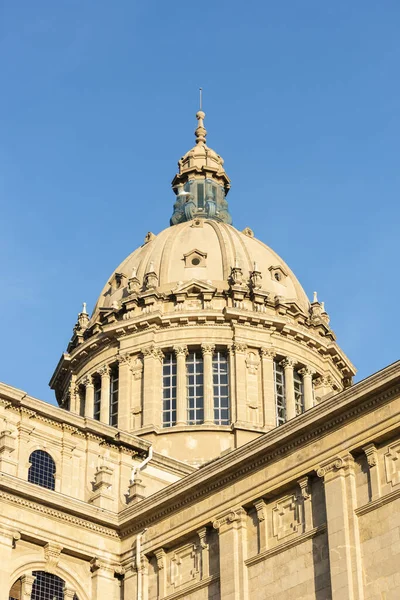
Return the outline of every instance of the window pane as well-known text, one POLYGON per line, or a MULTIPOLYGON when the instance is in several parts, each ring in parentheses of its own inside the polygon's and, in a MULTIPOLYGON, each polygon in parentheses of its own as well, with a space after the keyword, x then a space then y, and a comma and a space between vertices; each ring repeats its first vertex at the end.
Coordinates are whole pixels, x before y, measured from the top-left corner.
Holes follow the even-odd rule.
POLYGON ((162 421, 163 427, 170 427, 176 425, 176 357, 172 352, 165 355, 163 362, 163 375, 162 379, 163 391, 162 414, 162 421))
POLYGON ((213 353, 213 382, 214 404, 214 423, 222 425, 228 425, 230 421, 229 408, 229 380, 228 375, 229 365, 227 355, 219 351, 213 353))
POLYGON ((188 354, 186 362, 187 399, 188 407, 187 418, 189 424, 199 424, 203 423, 204 419, 203 375, 203 355, 199 352, 192 352, 188 354))

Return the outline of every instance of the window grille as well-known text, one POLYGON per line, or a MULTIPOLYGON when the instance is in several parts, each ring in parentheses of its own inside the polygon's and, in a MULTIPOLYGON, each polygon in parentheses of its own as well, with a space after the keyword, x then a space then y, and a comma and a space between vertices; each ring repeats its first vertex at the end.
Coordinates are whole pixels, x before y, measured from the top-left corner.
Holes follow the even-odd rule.
POLYGON ((176 391, 177 369, 176 357, 172 352, 165 355, 163 362, 163 398, 162 421, 163 427, 170 427, 176 425, 176 391))
POLYGON ((101 378, 98 374, 93 377, 94 393, 94 411, 93 418, 99 421, 100 420, 101 400, 101 378))
POLYGON ((119 374, 118 365, 116 365, 111 368, 110 379, 110 408, 109 423, 111 426, 118 427, 118 406, 119 384, 119 374))
POLYGON ((278 364, 274 361, 274 379, 275 391, 276 413, 276 421, 278 426, 286 422, 286 406, 285 387, 284 370, 282 366, 278 364))
POLYGON ((204 423, 204 406, 203 383, 203 356, 199 351, 189 353, 186 362, 187 386, 187 397, 188 407, 187 411, 188 417, 188 424, 192 425, 204 423))
POLYGON ((304 399, 304 392, 303 379, 301 375, 295 369, 294 374, 294 385, 295 407, 295 412, 296 416, 304 412, 305 408, 304 399))
POLYGON ((214 423, 221 425, 228 425, 230 421, 229 408, 229 365, 227 355, 217 350, 213 355, 213 360, 212 364, 213 372, 213 386, 214 408, 214 423))
POLYGON ((31 465, 28 471, 28 482, 30 482, 45 488, 53 490, 55 489, 55 476, 56 468, 55 463, 51 456, 46 452, 42 450, 36 450, 30 454, 29 461, 31 465))

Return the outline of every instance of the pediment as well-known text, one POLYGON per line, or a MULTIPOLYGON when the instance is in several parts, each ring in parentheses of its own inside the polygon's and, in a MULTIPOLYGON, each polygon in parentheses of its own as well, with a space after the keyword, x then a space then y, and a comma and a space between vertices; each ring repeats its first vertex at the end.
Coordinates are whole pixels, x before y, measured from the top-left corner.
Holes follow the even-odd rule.
POLYGON ((195 279, 191 279, 190 281, 179 283, 177 287, 171 291, 175 294, 195 295, 202 294, 213 294, 216 292, 216 288, 212 285, 208 283, 201 280, 195 279))

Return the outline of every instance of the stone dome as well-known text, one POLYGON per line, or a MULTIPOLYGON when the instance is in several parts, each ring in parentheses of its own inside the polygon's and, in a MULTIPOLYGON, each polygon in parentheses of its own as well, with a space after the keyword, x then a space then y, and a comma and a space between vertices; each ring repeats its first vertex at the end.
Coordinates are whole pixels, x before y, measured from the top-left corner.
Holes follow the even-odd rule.
POLYGON ((277 297, 284 302, 295 303, 302 312, 309 314, 310 303, 303 289, 294 274, 282 259, 268 246, 254 237, 253 232, 248 228, 241 232, 230 225, 213 220, 197 219, 167 228, 157 235, 147 234, 145 243, 128 256, 115 271, 102 291, 93 313, 92 320, 97 320, 101 308, 116 308, 130 295, 129 280, 133 277, 138 280, 138 290, 146 290, 146 279, 149 274, 154 273, 154 286, 160 294, 169 294, 187 282, 195 280, 210 284, 219 291, 228 290, 232 268, 241 269, 244 282, 249 281, 252 272, 260 272, 259 284, 272 301, 277 297))

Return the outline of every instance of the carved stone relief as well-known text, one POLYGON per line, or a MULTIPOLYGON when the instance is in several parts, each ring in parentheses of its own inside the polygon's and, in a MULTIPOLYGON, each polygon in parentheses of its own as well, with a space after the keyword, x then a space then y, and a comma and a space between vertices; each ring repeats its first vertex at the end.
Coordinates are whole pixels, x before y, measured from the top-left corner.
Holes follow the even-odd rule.
POLYGON ((298 501, 296 495, 289 495, 280 499, 276 504, 272 511, 273 521, 273 535, 279 540, 294 533, 297 533, 301 524, 301 518, 298 501))

